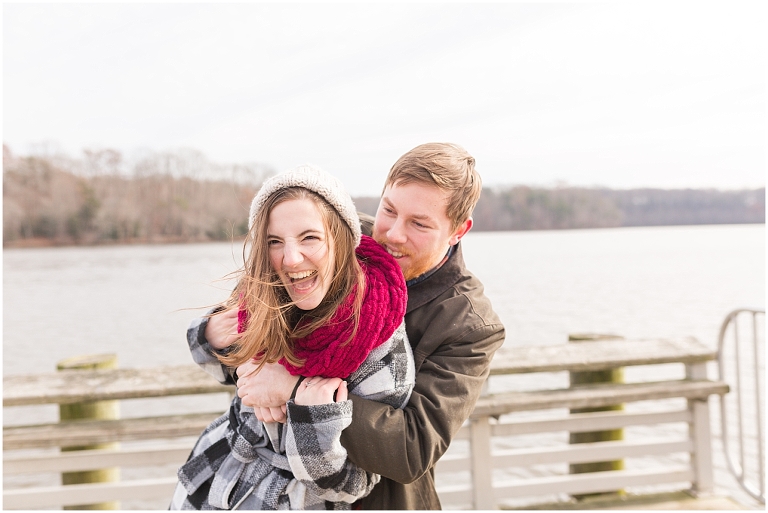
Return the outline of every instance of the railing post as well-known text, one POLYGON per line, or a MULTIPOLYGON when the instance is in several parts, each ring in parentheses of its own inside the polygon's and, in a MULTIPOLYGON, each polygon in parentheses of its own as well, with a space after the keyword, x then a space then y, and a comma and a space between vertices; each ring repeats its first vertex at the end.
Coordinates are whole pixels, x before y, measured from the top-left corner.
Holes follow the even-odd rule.
POLYGON ((472 478, 473 510, 487 510, 496 509, 495 497, 492 479, 491 428, 488 416, 482 416, 471 421, 470 425, 472 478))
MULTIPOLYGON (((688 400, 688 408, 691 414, 691 421, 689 425, 689 434, 694 446, 694 451, 691 455, 691 463, 695 476, 695 480, 692 484, 692 491, 697 495, 709 494, 714 492, 714 481, 711 442, 711 435, 709 405, 709 399, 694 399, 688 400)), ((692 380, 707 380, 707 368, 705 362, 686 365, 686 378, 692 380)))
MULTIPOLYGON (((80 420, 85 419, 119 419, 119 401, 94 401, 88 402, 59 405, 60 421, 80 420)), ((117 356, 113 354, 78 356, 60 361, 57 365, 57 370, 62 371, 75 369, 80 370, 112 369, 117 368, 117 356)), ((62 473, 62 483, 66 485, 75 484, 119 481, 119 468, 112 468, 62 473)), ((100 503, 69 506, 63 506, 64 510, 113 510, 120 509, 118 500, 100 503)), ((62 452, 95 449, 111 449, 119 447, 117 443, 103 443, 83 446, 77 446, 62 448, 62 452)))
MULTIPOLYGON (((624 373, 623 368, 617 368, 599 371, 569 372, 571 386, 583 384, 600 383, 624 383, 624 373)), ((569 442, 573 444, 620 440, 624 438, 623 428, 586 432, 578 432, 570 433, 569 442)), ((584 463, 575 463, 569 464, 569 473, 573 474, 620 470, 624 469, 624 460, 613 460, 584 463)), ((569 334, 569 342, 604 340, 623 340, 623 337, 615 335, 593 334, 569 334)), ((624 409, 623 403, 609 406, 594 408, 578 408, 570 409, 570 414, 606 411, 619 411, 624 409)), ((624 490, 618 490, 614 492, 573 495, 576 500, 581 500, 592 497, 619 496, 624 495, 624 490)))

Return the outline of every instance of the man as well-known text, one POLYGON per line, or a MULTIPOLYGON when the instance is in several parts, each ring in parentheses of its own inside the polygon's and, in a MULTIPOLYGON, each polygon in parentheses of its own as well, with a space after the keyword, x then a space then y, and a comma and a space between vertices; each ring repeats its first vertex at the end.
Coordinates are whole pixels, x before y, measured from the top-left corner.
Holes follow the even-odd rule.
MULTIPOLYGON (((402 410, 350 395, 353 405, 353 422, 343 433, 341 441, 352 461, 365 470, 380 474, 382 479, 362 502, 362 509, 441 509, 434 483, 434 465, 447 449, 452 438, 472 412, 488 374, 492 356, 504 341, 504 328, 494 312, 479 280, 465 268, 460 242, 472 226, 472 211, 481 193, 481 180, 474 168, 474 158, 456 144, 430 143, 418 146, 401 157, 390 170, 375 219, 361 215, 364 233, 370 234, 399 262, 408 286, 408 302, 405 319, 407 333, 415 355, 416 385, 407 406, 402 410)), ((267 365, 256 374, 252 363, 238 367, 238 394, 246 405, 254 407, 260 419, 282 421, 285 417, 281 408, 289 399, 298 379, 278 364, 267 365)), ((203 331, 211 345, 228 345, 227 337, 235 337, 236 311, 212 317, 203 331)))

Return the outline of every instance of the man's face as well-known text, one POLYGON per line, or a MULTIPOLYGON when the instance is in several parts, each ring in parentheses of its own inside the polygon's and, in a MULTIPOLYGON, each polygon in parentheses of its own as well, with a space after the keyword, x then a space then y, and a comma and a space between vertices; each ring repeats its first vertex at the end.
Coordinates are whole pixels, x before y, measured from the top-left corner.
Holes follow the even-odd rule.
POLYGON ((406 281, 415 278, 438 265, 445 255, 450 245, 455 245, 471 227, 472 221, 468 220, 455 230, 451 229, 451 222, 447 215, 448 194, 436 187, 418 183, 410 183, 402 185, 395 184, 386 188, 382 196, 375 218, 372 237, 378 242, 396 259, 402 270, 406 281))

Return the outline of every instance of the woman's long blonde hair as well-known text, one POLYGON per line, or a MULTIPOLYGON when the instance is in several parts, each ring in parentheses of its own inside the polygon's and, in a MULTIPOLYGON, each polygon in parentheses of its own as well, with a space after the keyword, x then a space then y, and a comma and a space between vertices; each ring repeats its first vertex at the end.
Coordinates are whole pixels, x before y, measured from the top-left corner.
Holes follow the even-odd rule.
POLYGON ((302 187, 289 187, 280 190, 271 195, 257 214, 247 235, 244 247, 244 268, 240 271, 239 281, 226 303, 226 307, 245 309, 248 315, 247 326, 238 341, 233 344, 225 355, 217 355, 222 364, 235 368, 253 358, 257 359, 260 365, 276 362, 283 358, 293 366, 299 367, 304 363, 294 355, 293 340, 304 337, 330 321, 343 301, 355 290, 352 314, 353 330, 348 342, 352 340, 358 329, 361 306, 365 291, 365 277, 355 254, 355 240, 351 230, 332 206, 316 193, 302 187), (314 202, 320 212, 326 232, 326 243, 332 251, 334 260, 331 281, 328 291, 317 307, 308 311, 301 310, 291 300, 270 262, 267 235, 269 216, 275 206, 283 202, 298 199, 308 199, 314 202))

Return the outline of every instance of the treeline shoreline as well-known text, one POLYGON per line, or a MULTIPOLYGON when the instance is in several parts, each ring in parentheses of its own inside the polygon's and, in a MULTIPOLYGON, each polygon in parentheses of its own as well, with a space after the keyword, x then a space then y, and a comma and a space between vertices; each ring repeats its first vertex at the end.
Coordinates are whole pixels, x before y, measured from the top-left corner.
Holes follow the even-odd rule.
MULTIPOLYGON (((264 179, 275 172, 262 164, 222 165, 210 163, 198 152, 148 153, 128 164, 115 150, 85 151, 82 160, 65 157, 16 156, 4 145, 3 153, 3 248, 81 245, 179 243, 238 240, 245 234, 250 201, 264 179)), ((710 189, 641 189, 619 190, 603 188, 562 187, 547 188, 518 185, 505 187, 485 188, 473 214, 475 231, 505 231, 720 224, 765 224, 765 188, 729 191, 710 189)), ((378 204, 378 197, 353 197, 360 212, 374 214, 378 204)))

